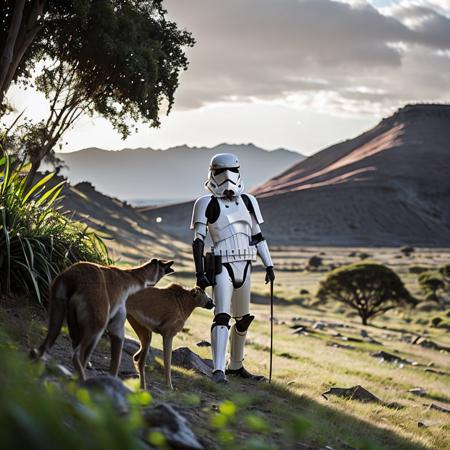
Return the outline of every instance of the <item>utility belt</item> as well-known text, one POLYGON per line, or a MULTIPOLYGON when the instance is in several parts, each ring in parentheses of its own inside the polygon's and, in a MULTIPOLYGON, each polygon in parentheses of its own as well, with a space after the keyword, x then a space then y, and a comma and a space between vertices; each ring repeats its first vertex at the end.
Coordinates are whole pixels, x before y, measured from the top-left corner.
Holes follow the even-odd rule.
POLYGON ((243 260, 252 261, 256 260, 257 250, 255 246, 251 246, 246 249, 216 249, 212 248, 212 251, 205 254, 205 273, 212 286, 215 285, 216 280, 216 276, 222 272, 223 263, 243 260))

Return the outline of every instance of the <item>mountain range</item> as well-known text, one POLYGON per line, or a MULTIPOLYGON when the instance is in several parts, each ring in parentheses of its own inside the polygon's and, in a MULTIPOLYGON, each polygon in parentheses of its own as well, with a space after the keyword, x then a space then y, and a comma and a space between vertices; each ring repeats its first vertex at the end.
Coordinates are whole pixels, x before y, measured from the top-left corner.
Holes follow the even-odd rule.
MULTIPOLYGON (((424 246, 437 246, 448 247, 450 243, 450 105, 428 104, 416 104, 405 106, 370 130, 357 137, 329 147, 298 163, 253 189, 253 193, 259 198, 262 211, 265 218, 264 233, 273 244, 365 246, 393 246, 409 244, 424 246)), ((185 240, 192 239, 188 228, 192 206, 191 202, 181 204, 153 209, 149 208, 140 210, 152 220, 157 218, 165 230, 185 240)))
POLYGON ((154 150, 150 148, 126 149, 118 151, 109 151, 96 148, 89 148, 70 153, 59 153, 58 157, 68 166, 63 172, 72 184, 87 181, 93 184, 97 190, 106 195, 115 197, 137 204, 152 204, 188 200, 205 193, 204 184, 206 180, 210 160, 214 154, 224 152, 236 153, 241 162, 241 173, 247 188, 250 189, 305 158, 300 153, 282 149, 271 151, 264 150, 252 144, 235 145, 221 144, 211 148, 180 146, 164 150, 154 150))

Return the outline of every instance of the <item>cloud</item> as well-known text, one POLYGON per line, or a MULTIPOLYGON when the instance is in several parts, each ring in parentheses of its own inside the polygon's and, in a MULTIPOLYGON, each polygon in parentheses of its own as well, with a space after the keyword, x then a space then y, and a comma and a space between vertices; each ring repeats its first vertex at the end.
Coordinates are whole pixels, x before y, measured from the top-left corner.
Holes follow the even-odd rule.
POLYGON ((190 109, 213 103, 241 101, 288 101, 293 98, 303 98, 329 108, 340 109, 347 101, 352 112, 367 112, 371 107, 388 109, 406 100, 440 100, 448 96, 450 88, 449 72, 450 20, 442 11, 449 6, 447 1, 403 2, 379 10, 367 2, 353 1, 349 3, 323 0, 166 0, 165 4, 171 18, 194 33, 197 43, 190 53, 190 67, 182 77, 176 100, 177 109, 190 109), (435 69, 448 71, 443 74, 435 69))

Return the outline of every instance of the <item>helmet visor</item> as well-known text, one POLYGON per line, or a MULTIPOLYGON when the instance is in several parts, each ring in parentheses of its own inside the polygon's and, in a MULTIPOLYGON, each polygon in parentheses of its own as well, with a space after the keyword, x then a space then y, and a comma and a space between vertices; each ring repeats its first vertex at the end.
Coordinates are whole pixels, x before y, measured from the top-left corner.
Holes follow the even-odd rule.
POLYGON ((225 183, 229 182, 235 185, 237 185, 240 178, 239 169, 237 168, 226 168, 224 169, 219 169, 213 170, 212 177, 216 183, 219 187, 225 183))

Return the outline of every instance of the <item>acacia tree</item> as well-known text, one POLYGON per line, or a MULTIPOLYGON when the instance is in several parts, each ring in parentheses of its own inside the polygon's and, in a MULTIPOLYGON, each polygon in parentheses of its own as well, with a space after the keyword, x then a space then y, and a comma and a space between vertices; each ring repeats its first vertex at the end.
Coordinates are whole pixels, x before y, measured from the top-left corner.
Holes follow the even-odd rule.
POLYGON ((357 310, 363 324, 366 325, 369 318, 376 316, 397 307, 410 305, 414 306, 417 302, 408 291, 397 274, 386 266, 374 263, 366 263, 362 262, 338 268, 330 272, 320 286, 317 296, 324 301, 331 299, 341 302, 357 310))
POLYGON ((179 82, 179 72, 187 69, 188 62, 185 53, 185 48, 194 44, 191 34, 178 28, 176 24, 166 19, 166 12, 162 5, 162 0, 80 0, 76 2, 63 0, 48 3, 39 36, 30 48, 29 57, 23 60, 15 77, 25 85, 30 83, 36 69, 42 70, 34 85, 46 95, 50 105, 50 114, 48 119, 29 128, 25 134, 27 145, 25 149, 32 163, 32 173, 37 170, 43 158, 49 156, 55 145, 64 133, 82 113, 92 115, 96 113, 108 119, 124 138, 130 134, 130 123, 139 119, 154 127, 160 126, 159 115, 162 110, 170 112, 179 82), (44 61, 44 69, 36 65, 44 61))

